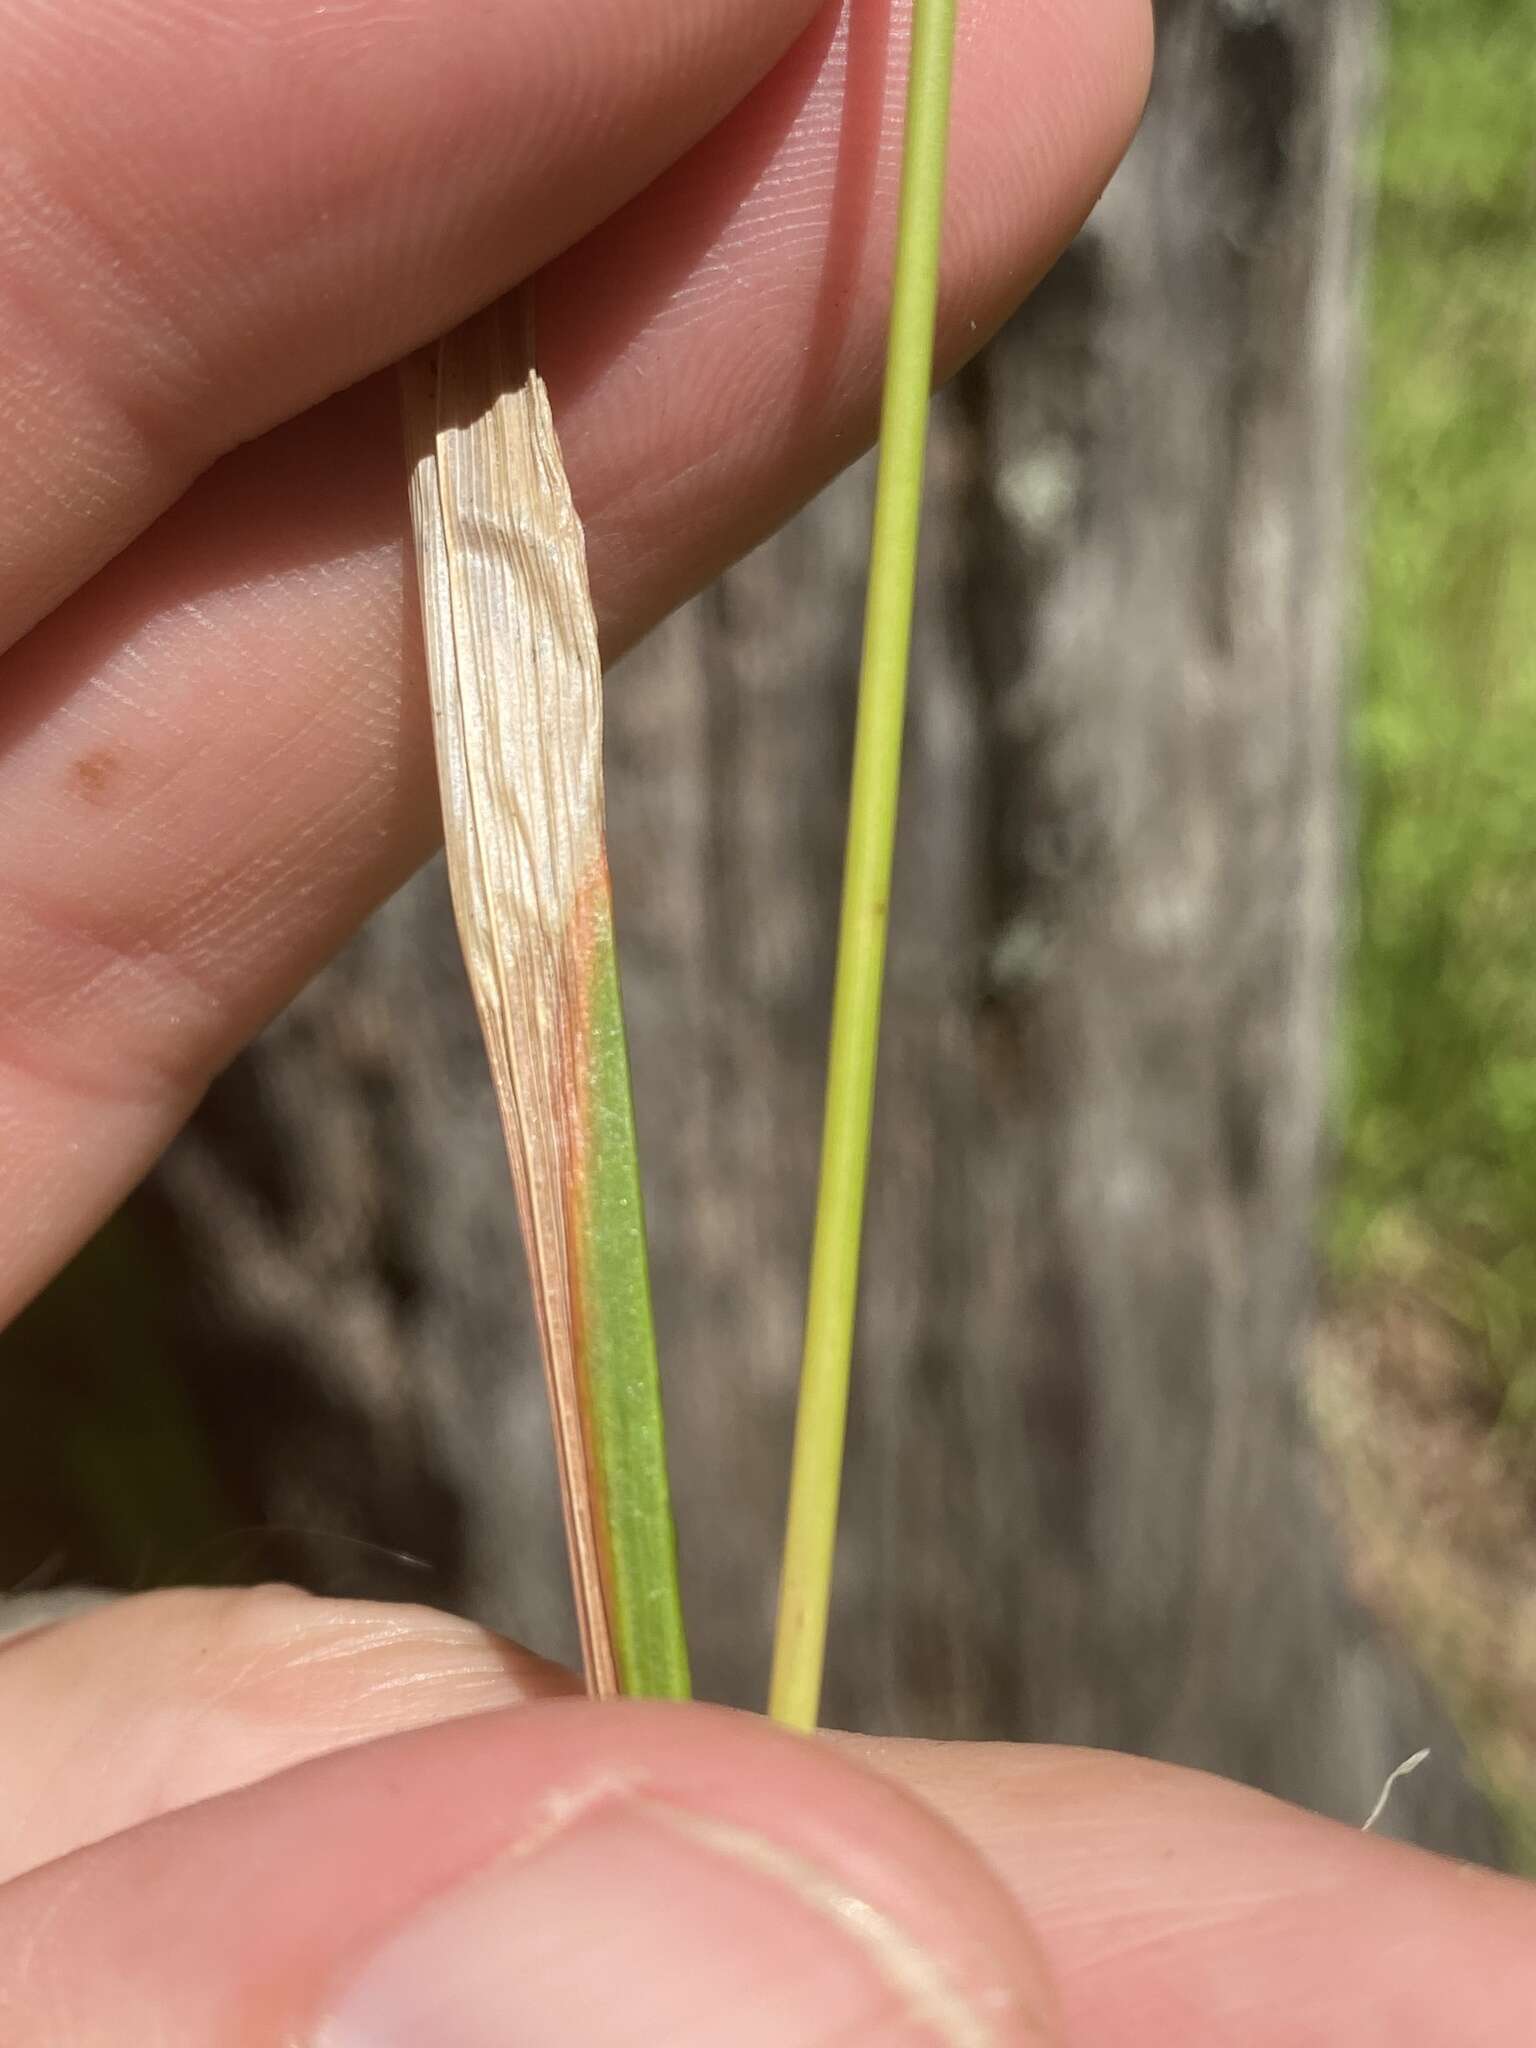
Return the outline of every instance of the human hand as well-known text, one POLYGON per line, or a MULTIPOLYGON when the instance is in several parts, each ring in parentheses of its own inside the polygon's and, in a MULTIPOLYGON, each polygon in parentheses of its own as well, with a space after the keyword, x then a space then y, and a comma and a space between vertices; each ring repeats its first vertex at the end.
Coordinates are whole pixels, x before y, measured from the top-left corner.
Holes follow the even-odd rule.
POLYGON ((0 2037, 12 2048, 482 2048, 572 2041, 585 2048, 929 2043, 974 2048, 1524 2048, 1536 2002, 1536 1900, 1526 1887, 1324 1822, 1206 1776, 1084 1751, 795 1737, 721 1709, 580 1702, 568 1677, 466 1623, 422 1611, 267 1591, 146 1595, 17 1639, 0 1655, 0 2037))
MULTIPOLYGON (((874 430, 901 113, 884 0, 817 8, 812 0, 238 0, 23 0, 8 10, 0 95, 5 211, 0 313, 0 802, 7 828, 0 860, 0 1320, 14 1311, 148 1167, 216 1069, 429 850, 438 826, 418 619, 405 585, 405 492, 393 360, 539 267, 539 345, 590 550, 593 590, 611 655, 856 453, 874 430)), ((941 353, 950 366, 1008 312, 1084 215, 1135 123, 1148 65, 1146 0, 968 0, 958 59, 941 353)))
MULTIPOLYGON (((540 330, 610 652, 781 516, 872 431, 896 128, 880 0, 839 18, 802 0, 351 0, 85 0, 66 10, 27 0, 7 17, 0 523, 0 797, 8 827, 0 876, 0 1220, 6 1309, 24 1300, 149 1164, 216 1067, 428 848, 435 814, 423 692, 408 609, 393 359, 540 265, 540 330)), ((1320 2044, 1518 2042, 1533 2002, 1530 1901, 1520 1888, 1356 1837, 1201 1778, 1056 1753, 801 1741, 708 1709, 588 1708, 546 1666, 444 1617, 267 1595, 153 1596, 17 1639, 0 1650, 0 2037, 8 2048, 519 2042, 872 2041, 1320 2044)), ((950 363, 1003 315, 1084 213, 1133 122, 1147 62, 1142 0, 969 1, 958 73, 943 352, 950 363)))

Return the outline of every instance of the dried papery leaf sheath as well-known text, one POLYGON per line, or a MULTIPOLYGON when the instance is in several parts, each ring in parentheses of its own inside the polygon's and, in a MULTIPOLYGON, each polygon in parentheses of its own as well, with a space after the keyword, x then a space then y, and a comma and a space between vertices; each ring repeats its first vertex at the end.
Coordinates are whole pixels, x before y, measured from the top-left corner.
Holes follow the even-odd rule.
POLYGON ((601 673, 582 534, 561 461, 546 391, 533 366, 530 321, 515 302, 486 311, 407 364, 403 374, 415 533, 449 871, 460 936, 493 1074, 528 1255, 549 1387, 588 1683, 592 1692, 686 1696, 688 1676, 678 1597, 626 1048, 619 997, 603 813, 601 673))

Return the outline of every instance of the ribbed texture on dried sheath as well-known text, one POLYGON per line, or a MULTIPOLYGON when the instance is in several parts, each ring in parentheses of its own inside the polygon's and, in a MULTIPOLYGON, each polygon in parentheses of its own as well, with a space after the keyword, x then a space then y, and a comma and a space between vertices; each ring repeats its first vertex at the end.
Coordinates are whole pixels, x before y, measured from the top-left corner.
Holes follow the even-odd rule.
POLYGON ((530 315, 516 302, 502 302, 411 361, 403 370, 413 515, 450 877, 462 944, 491 1064, 528 1254, 549 1385, 588 1684, 594 1692, 686 1693, 687 1673, 678 1606, 627 1065, 618 995, 603 822, 600 665, 581 532, 558 449, 546 391, 533 366, 530 315))

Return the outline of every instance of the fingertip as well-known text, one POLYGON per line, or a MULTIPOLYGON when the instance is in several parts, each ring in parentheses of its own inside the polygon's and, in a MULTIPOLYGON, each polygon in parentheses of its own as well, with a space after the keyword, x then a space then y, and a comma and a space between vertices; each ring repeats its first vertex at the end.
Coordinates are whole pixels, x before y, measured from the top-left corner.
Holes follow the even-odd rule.
POLYGON ((995 1877, 949 1827, 900 1791, 815 1744, 717 1709, 566 1702, 488 1714, 347 1751, 123 1834, 0 1890, 0 2009, 22 2017, 15 2048, 65 2038, 83 2048, 130 2039, 201 2048, 319 2039, 334 2048, 478 2048, 506 2040, 732 2042, 734 2048, 832 2047, 1044 2048, 1059 2041, 1051 1993, 1032 1938, 995 1877), (45 1992, 48 2033, 30 2017, 45 1992))
POLYGON ((1028 39, 1008 35, 1017 13, 1008 0, 982 0, 962 10, 955 85, 956 113, 951 156, 950 263, 958 287, 962 272, 975 274, 984 305, 1003 309, 1024 292, 1087 216, 1130 144, 1145 108, 1152 66, 1152 15, 1149 0, 1057 0, 1031 11, 1028 39))
MULTIPOLYGON (((876 423, 900 180, 906 6, 829 6, 732 117, 626 208, 556 262, 541 280, 540 321, 546 366, 588 540, 605 643, 618 648, 767 531, 865 445, 876 423), (688 405, 670 403, 672 382, 687 385, 688 405), (742 492, 743 474, 765 480, 756 492, 742 492)), ((1058 0, 1021 10, 1014 0, 970 0, 959 10, 936 355, 945 376, 977 350, 1047 270, 1093 207, 1133 135, 1145 100, 1151 56, 1149 0, 1058 0)))
POLYGON ((325 1753, 453 1717, 571 1693, 572 1675, 495 1634, 441 1611, 399 1603, 324 1600, 281 1584, 245 1589, 184 1588, 93 1602, 87 1609, 5 1643, 0 1670, 0 1880, 152 1817, 236 1789, 325 1753), (105 1777, 80 1768, 80 1758, 111 1754, 118 1761, 105 1777))

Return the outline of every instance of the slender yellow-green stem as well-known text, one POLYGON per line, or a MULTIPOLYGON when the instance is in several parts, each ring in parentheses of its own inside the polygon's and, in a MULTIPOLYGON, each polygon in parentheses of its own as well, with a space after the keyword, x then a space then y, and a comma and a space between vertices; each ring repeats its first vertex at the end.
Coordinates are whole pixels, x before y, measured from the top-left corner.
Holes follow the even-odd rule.
POLYGON ((877 1056, 935 322, 956 0, 914 0, 903 170, 832 1024, 824 1131, 798 1413, 769 1705, 774 1718, 799 1727, 814 1727, 819 1708, 842 1468, 877 1056))

